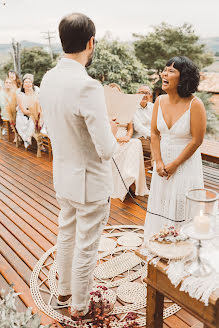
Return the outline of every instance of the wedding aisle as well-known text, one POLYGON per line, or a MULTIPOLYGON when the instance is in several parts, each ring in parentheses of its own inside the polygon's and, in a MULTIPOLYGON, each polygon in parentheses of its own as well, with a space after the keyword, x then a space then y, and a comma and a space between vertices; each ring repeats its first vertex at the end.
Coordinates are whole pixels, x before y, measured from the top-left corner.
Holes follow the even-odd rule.
MULTIPOLYGON (((19 311, 24 311, 26 307, 31 306, 34 312, 38 312, 42 317, 42 324, 48 324, 53 320, 37 309, 30 292, 30 282, 31 274, 36 264, 43 255, 47 251, 55 245, 58 228, 57 223, 57 217, 59 210, 52 184, 52 164, 45 155, 41 158, 37 158, 35 153, 29 151, 25 151, 22 147, 17 149, 12 142, 0 140, 0 219, 1 228, 0 228, 2 240, 0 246, 1 255, 0 259, 1 265, 0 286, 7 289, 9 285, 13 283, 16 292, 22 292, 18 300, 18 306, 19 311)), ((128 197, 123 204, 118 200, 112 200, 110 216, 108 225, 136 225, 141 226, 144 224, 145 212, 132 202, 128 197)), ((176 314, 169 317, 164 320, 164 328, 175 328, 202 327, 195 318, 183 310, 179 310, 176 314)), ((138 200, 143 206, 147 206, 147 198, 139 197, 138 200)), ((39 277, 42 281, 45 278, 42 272, 39 277)), ((172 303, 166 303, 169 307, 172 303)))

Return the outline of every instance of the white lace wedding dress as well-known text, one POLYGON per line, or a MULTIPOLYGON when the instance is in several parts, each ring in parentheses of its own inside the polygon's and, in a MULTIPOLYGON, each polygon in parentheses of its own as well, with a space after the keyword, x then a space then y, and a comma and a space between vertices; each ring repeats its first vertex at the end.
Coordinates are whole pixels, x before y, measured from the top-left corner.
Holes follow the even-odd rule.
MULTIPOLYGON (((146 180, 143 153, 142 144, 139 139, 130 139, 130 141, 126 143, 120 145, 118 150, 113 157, 120 171, 124 181, 128 189, 133 183, 135 183, 135 194, 141 196, 148 195, 149 191, 146 184, 146 180)), ((116 167, 112 159, 113 184, 114 186, 112 198, 118 198, 123 201, 127 193, 127 191, 123 183, 116 167)), ((127 126, 119 126, 116 137, 119 138, 124 137, 127 133, 127 126)))
MULTIPOLYGON (((186 221, 185 212, 185 193, 189 190, 195 188, 204 188, 203 180, 202 163, 200 150, 199 147, 192 156, 178 167, 177 171, 168 180, 159 176, 156 171, 156 162, 154 165, 151 184, 144 230, 145 240, 148 240, 152 234, 159 232, 164 225, 171 226, 178 228, 186 221)), ((161 138, 160 144, 161 156, 165 165, 175 160, 191 140, 192 138, 190 128, 190 110, 192 102, 195 98, 191 101, 188 109, 174 124, 169 130, 163 117, 160 101, 161 96, 160 95, 157 122, 157 127, 160 132, 161 138)))
MULTIPOLYGON (((20 106, 17 106, 16 123, 16 128, 18 132, 18 133, 24 142, 24 145, 26 149, 29 145, 30 145, 35 132, 35 125, 32 118, 24 114, 19 107, 20 106)), ((31 96, 26 96, 23 92, 22 97, 22 99, 24 108, 30 108, 30 107, 33 103, 33 97, 31 96)))

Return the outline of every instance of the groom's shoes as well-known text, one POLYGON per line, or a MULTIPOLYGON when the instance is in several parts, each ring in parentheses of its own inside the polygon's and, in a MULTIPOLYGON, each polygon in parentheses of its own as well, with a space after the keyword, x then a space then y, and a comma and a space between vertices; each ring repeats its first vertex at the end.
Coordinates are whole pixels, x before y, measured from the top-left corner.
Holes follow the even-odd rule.
POLYGON ((70 305, 72 300, 72 296, 70 295, 65 296, 59 295, 57 299, 57 304, 61 306, 70 305))
MULTIPOLYGON (((94 316, 97 315, 98 315, 98 309, 100 309, 99 304, 97 303, 95 303, 95 309, 92 309, 95 311, 90 311, 90 309, 86 315, 83 315, 83 312, 81 312, 75 311, 75 312, 71 314, 71 319, 74 321, 83 321, 90 322, 94 321, 94 316)), ((106 316, 110 314, 113 310, 114 306, 114 304, 109 302, 104 307, 102 316, 106 316)))

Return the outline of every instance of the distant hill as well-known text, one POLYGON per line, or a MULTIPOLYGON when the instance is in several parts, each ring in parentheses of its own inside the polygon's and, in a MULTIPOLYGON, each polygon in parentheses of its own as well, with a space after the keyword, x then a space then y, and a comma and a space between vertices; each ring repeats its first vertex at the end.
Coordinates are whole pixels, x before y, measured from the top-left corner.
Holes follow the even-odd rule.
POLYGON ((210 37, 208 38, 201 38, 200 41, 201 43, 205 43, 208 49, 214 52, 215 54, 215 52, 219 52, 219 37, 210 37))
MULTIPOLYGON (((24 40, 20 42, 22 48, 40 47, 41 47, 47 50, 48 46, 47 44, 33 42, 24 40)), ((0 44, 0 53, 1 55, 10 53, 12 51, 12 47, 11 44, 0 44)), ((53 44, 52 47, 53 51, 57 53, 61 53, 62 51, 61 44, 53 44)))
POLYGON ((205 72, 218 72, 219 74, 219 57, 215 57, 215 59, 214 63, 209 66, 204 68, 202 71, 205 72))
MULTIPOLYGON (((201 43, 205 43, 207 48, 211 51, 215 53, 215 52, 219 52, 219 36, 217 37, 201 38, 200 41, 201 43)), ((43 43, 40 43, 24 40, 20 42, 22 48, 41 47, 46 48, 44 49, 48 48, 48 45, 43 43)), ((9 53, 10 51, 11 53, 11 44, 0 44, 0 55, 9 53)), ((54 44, 52 45, 53 51, 57 53, 61 53, 62 51, 61 45, 59 42, 58 44, 54 44)))

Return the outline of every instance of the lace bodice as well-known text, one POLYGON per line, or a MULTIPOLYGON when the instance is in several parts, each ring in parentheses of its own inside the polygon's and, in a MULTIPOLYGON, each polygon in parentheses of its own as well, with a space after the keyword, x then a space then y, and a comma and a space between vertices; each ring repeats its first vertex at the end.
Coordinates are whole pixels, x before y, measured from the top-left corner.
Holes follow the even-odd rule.
POLYGON ((187 145, 191 140, 192 138, 190 126, 190 113, 191 105, 195 97, 191 101, 189 107, 172 126, 170 129, 168 127, 164 119, 162 109, 160 102, 160 97, 159 99, 159 103, 157 121, 157 127, 160 132, 161 138, 160 147, 161 145, 161 152, 162 158, 165 163, 166 164, 174 160, 187 145))
POLYGON ((157 122, 157 127, 160 132, 161 136, 161 140, 168 139, 168 141, 173 141, 171 140, 178 141, 179 138, 187 144, 188 140, 192 138, 191 134, 190 125, 190 113, 191 105, 195 98, 195 96, 191 101, 189 107, 180 117, 172 126, 170 129, 168 127, 164 119, 162 110, 159 97, 159 104, 157 122))

